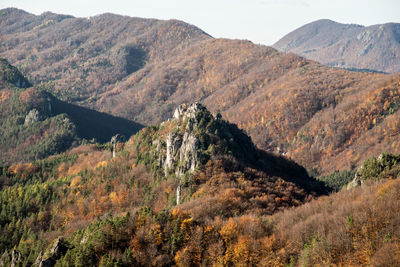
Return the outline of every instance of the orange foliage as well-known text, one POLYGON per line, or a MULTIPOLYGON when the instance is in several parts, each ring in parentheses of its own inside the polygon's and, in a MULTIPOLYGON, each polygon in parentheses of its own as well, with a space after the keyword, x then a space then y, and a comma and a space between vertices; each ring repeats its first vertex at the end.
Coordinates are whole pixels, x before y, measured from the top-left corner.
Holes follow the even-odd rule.
POLYGON ((2 89, 1 91, 0 89, 0 103, 3 102, 9 98, 11 94, 11 91, 6 89, 2 89))

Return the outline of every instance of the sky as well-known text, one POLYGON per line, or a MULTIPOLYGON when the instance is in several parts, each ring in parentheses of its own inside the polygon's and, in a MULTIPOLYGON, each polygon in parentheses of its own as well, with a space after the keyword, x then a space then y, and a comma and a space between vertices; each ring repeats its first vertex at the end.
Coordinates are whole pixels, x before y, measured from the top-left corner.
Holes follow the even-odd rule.
POLYGON ((342 23, 353 23, 367 26, 391 22, 400 22, 400 0, 106 0, 70 0, 66 1, 48 0, 0 0, 0 9, 11 7, 16 7, 37 15, 47 11, 79 17, 88 17, 108 12, 135 17, 166 19, 177 19, 195 25, 214 37, 218 38, 245 39, 258 44, 272 45, 286 34, 307 23, 320 19, 330 19, 342 23))

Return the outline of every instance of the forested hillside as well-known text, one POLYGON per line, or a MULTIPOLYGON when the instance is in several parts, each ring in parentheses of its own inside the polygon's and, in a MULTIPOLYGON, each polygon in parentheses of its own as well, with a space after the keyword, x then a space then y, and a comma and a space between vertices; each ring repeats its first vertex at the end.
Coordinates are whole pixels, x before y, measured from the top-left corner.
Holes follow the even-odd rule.
POLYGON ((400 179, 400 74, 357 72, 327 67, 296 55, 282 53, 273 48, 239 40, 215 39, 194 26, 175 20, 165 21, 104 14, 88 18, 78 18, 48 12, 38 16, 13 8, 0 10, 0 56, 6 58, 0 60, 0 266, 400 266, 400 179))
POLYGON ((43 90, 40 86, 32 87, 28 80, 14 67, 4 59, 0 59, 0 163, 12 163, 22 161, 30 161, 36 159, 41 159, 53 154, 63 152, 72 146, 76 146, 85 139, 88 141, 107 142, 117 133, 128 137, 137 132, 142 126, 126 119, 118 118, 114 116, 63 102, 43 90))
POLYGON ((0 54, 23 70, 34 84, 41 84, 42 88, 69 102, 125 118, 146 125, 158 123, 170 117, 175 106, 187 102, 202 101, 212 112, 219 111, 226 118, 235 123, 252 137, 258 147, 286 155, 318 174, 328 174, 335 170, 352 169, 369 157, 386 151, 393 153, 400 153, 399 132, 399 76, 376 73, 354 72, 327 67, 295 55, 281 53, 272 48, 245 41, 221 39, 214 39, 194 26, 178 21, 162 21, 127 17, 110 14, 105 14, 89 18, 77 18, 49 13, 36 16, 17 9, 6 9, 1 11, 1 31, 0 54))
POLYGON ((4 264, 67 266, 133 266, 207 265, 230 266, 256 265, 267 266, 314 266, 318 265, 395 266, 400 263, 400 253, 398 225, 399 189, 400 156, 388 155, 368 160, 362 168, 363 186, 314 199, 326 191, 326 187, 309 177, 302 167, 284 158, 271 155, 256 149, 248 136, 216 114, 212 115, 200 103, 188 106, 180 106, 172 119, 161 124, 143 129, 126 143, 118 143, 116 157, 112 159, 110 151, 98 146, 82 146, 60 155, 32 163, 2 166, 0 200, 1 204, 0 223, 0 261, 4 264))

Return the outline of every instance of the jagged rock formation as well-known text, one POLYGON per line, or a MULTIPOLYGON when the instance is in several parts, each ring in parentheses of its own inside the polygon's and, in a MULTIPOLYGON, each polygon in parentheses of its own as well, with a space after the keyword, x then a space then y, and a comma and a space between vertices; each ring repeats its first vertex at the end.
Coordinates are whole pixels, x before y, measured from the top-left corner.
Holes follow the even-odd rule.
POLYGON ((177 177, 181 178, 188 173, 192 173, 203 163, 205 163, 212 154, 230 151, 229 153, 233 154, 239 158, 244 157, 248 160, 254 160, 257 154, 255 147, 250 138, 235 126, 221 119, 221 114, 212 115, 205 106, 199 103, 195 103, 190 105, 182 104, 176 108, 173 118, 166 123, 161 124, 160 128, 170 127, 174 127, 173 131, 168 132, 165 139, 155 139, 153 142, 158 159, 159 166, 163 168, 165 175, 173 174, 177 177), (223 143, 219 143, 222 139, 223 143))
POLYGON ((32 111, 31 109, 25 118, 25 122, 24 123, 25 125, 29 125, 36 122, 40 121, 42 119, 40 119, 41 117, 38 110, 36 109, 32 109, 32 111))
POLYGON ((201 156, 198 150, 200 143, 194 132, 195 127, 198 125, 198 120, 196 120, 196 113, 205 109, 205 107, 198 103, 188 106, 185 104, 180 105, 174 112, 174 118, 177 123, 187 123, 183 135, 178 133, 169 133, 166 140, 166 157, 164 163, 164 169, 167 174, 171 168, 175 167, 175 173, 178 177, 182 177, 188 171, 192 173, 199 165, 199 160, 201 156))
POLYGON ((63 255, 64 255, 68 248, 65 246, 65 242, 63 238, 59 237, 54 242, 50 249, 44 253, 40 252, 33 265, 33 266, 38 267, 49 267, 54 266, 57 260, 58 259, 63 255))
POLYGON ((145 128, 131 139, 128 143, 134 146, 133 150, 138 164, 142 163, 149 166, 155 177, 165 180, 171 179, 175 181, 176 191, 176 204, 182 204, 184 192, 196 182, 196 177, 216 161, 222 164, 229 171, 243 172, 243 168, 250 168, 266 175, 277 177, 285 177, 288 182, 292 182, 310 192, 325 191, 320 185, 310 179, 303 168, 281 157, 277 157, 257 149, 250 138, 235 125, 223 120, 220 114, 213 115, 200 102, 189 105, 183 104, 177 107, 172 118, 159 125, 145 128))
POLYGON ((20 266, 20 265, 22 262, 22 257, 20 252, 14 249, 10 252, 6 249, 2 255, 0 259, 0 265, 1 267, 6 266, 14 267, 16 266, 20 266))

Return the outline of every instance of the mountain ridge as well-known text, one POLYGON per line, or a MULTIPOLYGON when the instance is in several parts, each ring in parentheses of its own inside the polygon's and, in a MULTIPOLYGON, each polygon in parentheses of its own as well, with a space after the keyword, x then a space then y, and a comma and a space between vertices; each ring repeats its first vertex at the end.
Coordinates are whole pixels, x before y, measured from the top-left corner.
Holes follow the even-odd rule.
POLYGON ((191 103, 201 100, 211 112, 219 111, 223 116, 248 132, 258 147, 277 153, 284 153, 310 170, 315 170, 320 174, 327 174, 337 170, 351 169, 360 164, 367 158, 383 152, 398 153, 400 146, 397 136, 399 126, 396 122, 399 115, 397 92, 399 75, 393 74, 351 72, 326 66, 290 53, 285 54, 270 47, 253 44, 247 41, 212 38, 201 30, 181 22, 172 21, 168 22, 109 15, 91 20, 84 18, 64 19, 60 23, 44 25, 47 19, 29 18, 24 23, 31 25, 29 31, 17 31, 12 35, 2 35, 4 42, 0 42, 0 54, 8 58, 24 71, 32 74, 32 81, 62 100, 148 125, 159 123, 171 116, 175 107, 183 103, 191 103), (374 102, 374 110, 368 111, 369 100, 374 102), (307 133, 312 130, 313 137, 307 133), (41 28, 33 28, 44 24, 41 28))
POLYGON ((273 47, 286 52, 293 52, 305 57, 322 63, 329 66, 346 68, 369 69, 393 73, 400 71, 400 46, 399 42, 400 28, 400 23, 389 23, 366 26, 351 24, 343 24, 329 20, 317 20, 300 27, 289 33, 276 42, 273 47))

